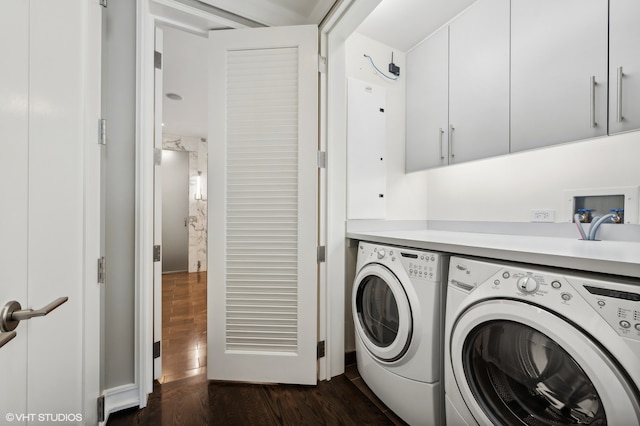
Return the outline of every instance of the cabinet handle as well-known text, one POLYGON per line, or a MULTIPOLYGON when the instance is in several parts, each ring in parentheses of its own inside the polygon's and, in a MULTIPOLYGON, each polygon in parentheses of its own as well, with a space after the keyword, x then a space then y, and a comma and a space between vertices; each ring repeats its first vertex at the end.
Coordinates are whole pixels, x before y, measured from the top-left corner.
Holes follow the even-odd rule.
POLYGON ((443 140, 443 136, 444 132, 442 128, 439 128, 439 141, 440 155, 440 159, 442 160, 446 159, 445 158, 443 154, 443 145, 442 147, 443 140))
POLYGON ((597 124, 595 114, 595 87, 597 84, 596 79, 595 81, 595 76, 591 76, 590 81, 590 118, 591 128, 593 128, 597 127, 597 124))
POLYGON ((453 131, 456 129, 452 126, 454 125, 449 125, 449 154, 452 160, 455 156, 453 149, 453 131))
POLYGON ((622 82, 624 75, 622 67, 618 67, 617 70, 617 122, 619 123, 623 121, 622 110, 622 82))

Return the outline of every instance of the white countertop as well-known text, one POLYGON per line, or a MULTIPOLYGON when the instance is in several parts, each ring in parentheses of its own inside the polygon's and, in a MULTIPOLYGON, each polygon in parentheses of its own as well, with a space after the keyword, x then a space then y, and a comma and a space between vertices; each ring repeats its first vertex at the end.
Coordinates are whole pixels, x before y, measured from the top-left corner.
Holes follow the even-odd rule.
POLYGON ((621 275, 640 278, 640 242, 618 241, 585 241, 575 238, 521 235, 514 235, 418 229, 416 230, 347 231, 347 238, 415 248, 502 260, 523 262, 545 266, 552 266, 592 272, 621 275))

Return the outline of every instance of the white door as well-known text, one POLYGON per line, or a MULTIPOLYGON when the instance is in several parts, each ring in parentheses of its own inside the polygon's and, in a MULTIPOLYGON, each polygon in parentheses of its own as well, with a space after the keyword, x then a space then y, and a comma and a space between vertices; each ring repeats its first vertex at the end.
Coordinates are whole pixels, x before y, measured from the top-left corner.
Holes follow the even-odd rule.
POLYGON ((4 65, 0 71, 0 127, 2 134, 0 161, 0 272, 0 309, 9 301, 17 301, 23 309, 41 309, 60 297, 68 297, 68 301, 44 316, 21 321, 15 329, 17 336, 1 348, 2 384, 0 388, 0 424, 87 424, 96 423, 96 401, 99 390, 99 288, 97 277, 97 260, 100 254, 100 147, 98 139, 101 8, 97 2, 30 0, 3 0, 0 4, 0 55, 4 65))
POLYGON ((208 345, 208 379, 309 384, 316 384, 317 306, 317 242, 318 56, 318 31, 316 26, 300 26, 218 31, 210 32, 209 129, 209 182, 208 345))
POLYGON ((158 379, 162 374, 162 256, 162 212, 162 170, 161 166, 162 160, 162 128, 163 106, 163 71, 162 66, 163 44, 163 29, 156 27, 155 31, 154 72, 154 197, 154 216, 153 229, 154 253, 153 274, 154 312, 153 333, 154 351, 153 378, 158 379))

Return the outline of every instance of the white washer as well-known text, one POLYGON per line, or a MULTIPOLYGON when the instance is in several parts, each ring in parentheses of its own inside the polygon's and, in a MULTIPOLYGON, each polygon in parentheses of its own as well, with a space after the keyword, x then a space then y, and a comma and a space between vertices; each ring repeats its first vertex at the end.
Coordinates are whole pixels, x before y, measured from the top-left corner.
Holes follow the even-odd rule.
POLYGON ((356 355, 358 369, 362 378, 379 399, 401 418, 412 425, 441 425, 443 412, 442 365, 443 290, 442 272, 448 270, 442 264, 447 258, 441 254, 412 249, 361 242, 358 247, 357 272, 353 289, 352 305, 356 334, 356 355))
POLYGON ((448 425, 640 425, 640 281, 550 268, 534 267, 522 264, 496 263, 451 256, 446 302, 445 345, 445 390, 446 420, 448 425))

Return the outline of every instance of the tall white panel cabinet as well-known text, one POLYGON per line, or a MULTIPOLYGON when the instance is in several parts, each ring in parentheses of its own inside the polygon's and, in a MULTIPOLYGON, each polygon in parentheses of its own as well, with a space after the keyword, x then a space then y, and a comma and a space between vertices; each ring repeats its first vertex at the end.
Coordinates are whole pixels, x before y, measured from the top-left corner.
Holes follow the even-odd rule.
POLYGON ((614 133, 640 129, 640 25, 638 21, 640 14, 640 0, 614 0, 610 2, 609 57, 609 133, 614 133))
POLYGON ((481 0, 476 3, 450 24, 449 116, 449 163, 456 163, 509 153, 509 54, 510 0, 481 0))
POLYGON ((347 219, 384 219, 386 215, 386 165, 385 161, 386 153, 386 93, 383 87, 353 78, 348 78, 347 156, 347 219))
POLYGON ((406 168, 407 172, 509 153, 509 18, 510 0, 481 0, 468 9, 448 26, 442 28, 407 54, 407 103, 406 168))
POLYGON ((608 2, 604 0, 537 0, 533 1, 513 1, 512 6, 511 69, 511 151, 513 152, 598 136, 607 135, 607 98, 608 2))

